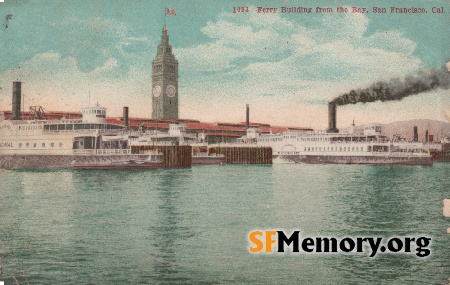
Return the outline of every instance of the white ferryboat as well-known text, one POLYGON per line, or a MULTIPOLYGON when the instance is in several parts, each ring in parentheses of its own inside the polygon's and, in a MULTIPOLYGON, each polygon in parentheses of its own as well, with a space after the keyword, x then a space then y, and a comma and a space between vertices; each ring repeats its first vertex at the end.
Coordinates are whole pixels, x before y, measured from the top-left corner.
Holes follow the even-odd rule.
POLYGON ((348 133, 326 132, 286 132, 278 134, 260 134, 258 130, 253 128, 248 129, 247 135, 239 140, 241 143, 254 144, 261 146, 267 146, 272 148, 274 160, 281 160, 287 162, 315 164, 364 164, 387 165, 421 165, 425 166, 432 165, 432 158, 425 146, 421 143, 411 142, 393 141, 382 135, 381 130, 381 125, 377 124, 369 124, 364 126, 364 132, 360 134, 354 132, 354 125, 351 126, 348 133))
POLYGON ((169 124, 169 129, 168 133, 156 131, 158 130, 143 133, 138 137, 132 138, 130 142, 131 146, 137 146, 154 145, 155 143, 180 144, 187 144, 192 146, 192 157, 191 165, 206 165, 221 164, 225 162, 225 156, 220 154, 210 154, 206 145, 206 144, 196 142, 198 139, 194 136, 187 134, 187 129, 185 125, 179 123, 177 124, 169 124))
POLYGON ((132 154, 129 141, 134 136, 127 131, 123 125, 106 123, 106 109, 99 106, 82 108, 82 119, 41 120, 21 120, 20 113, 20 82, 14 82, 13 89, 13 101, 12 116, 10 120, 6 120, 4 115, 0 115, 0 168, 7 169, 33 168, 156 168, 164 166, 161 154, 150 153, 142 154, 132 154))

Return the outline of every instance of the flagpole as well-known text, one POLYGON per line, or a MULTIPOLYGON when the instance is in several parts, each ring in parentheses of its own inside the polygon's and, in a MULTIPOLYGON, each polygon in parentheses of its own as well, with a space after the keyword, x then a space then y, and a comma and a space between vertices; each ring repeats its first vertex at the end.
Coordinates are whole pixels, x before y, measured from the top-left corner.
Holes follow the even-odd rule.
POLYGON ((167 12, 167 7, 165 7, 164 12, 164 26, 166 26, 166 14, 167 16, 166 10, 167 12))

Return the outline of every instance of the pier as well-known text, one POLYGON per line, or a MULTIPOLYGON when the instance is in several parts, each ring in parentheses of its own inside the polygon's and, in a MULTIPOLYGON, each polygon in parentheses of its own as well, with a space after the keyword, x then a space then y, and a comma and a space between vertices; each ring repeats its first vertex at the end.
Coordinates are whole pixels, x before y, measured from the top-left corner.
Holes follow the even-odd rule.
POLYGON ((209 147, 209 153, 223 154, 225 157, 225 163, 228 164, 272 164, 272 148, 268 147, 264 147, 248 146, 245 147, 241 146, 216 146, 212 147, 209 147))
POLYGON ((191 167, 192 162, 193 147, 195 152, 208 150, 207 151, 210 155, 219 154, 225 155, 225 159, 224 163, 229 164, 272 164, 272 149, 269 147, 245 146, 220 146, 194 147, 187 145, 177 145, 156 144, 152 145, 131 145, 131 153, 135 154, 144 153, 150 151, 158 151, 163 154, 166 167, 191 167))
POLYGON ((448 143, 443 143, 442 146, 441 150, 430 150, 430 153, 434 161, 441 162, 450 162, 450 144, 448 143))
POLYGON ((154 144, 156 145, 151 145, 131 146, 131 152, 134 154, 144 153, 148 151, 156 151, 161 152, 164 156, 165 167, 177 168, 181 168, 190 167, 192 162, 192 147, 185 145, 162 145, 154 144))

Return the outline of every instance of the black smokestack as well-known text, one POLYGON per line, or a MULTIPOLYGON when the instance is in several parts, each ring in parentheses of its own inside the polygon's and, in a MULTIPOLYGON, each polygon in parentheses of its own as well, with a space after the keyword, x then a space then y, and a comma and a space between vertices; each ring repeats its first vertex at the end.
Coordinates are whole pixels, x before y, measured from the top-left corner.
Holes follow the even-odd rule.
POLYGON ((126 127, 128 127, 128 118, 129 108, 127 107, 123 107, 123 125, 126 127))
POLYGON ((332 100, 338 105, 342 105, 353 104, 361 102, 363 103, 379 101, 387 101, 400 100, 406 97, 424 92, 430 91, 437 88, 448 89, 450 88, 450 73, 443 69, 434 69, 426 70, 424 69, 414 74, 408 75, 402 80, 398 78, 393 79, 387 82, 383 81, 378 82, 365 89, 359 89, 353 90, 332 100))
POLYGON ((249 111, 249 104, 246 104, 246 127, 248 130, 250 123, 250 121, 249 114, 250 116, 249 111))
POLYGON ((416 126, 415 125, 413 129, 414 141, 417 142, 418 140, 418 127, 416 126))
POLYGON ((13 83, 13 87, 12 106, 12 113, 11 120, 21 120, 20 110, 21 108, 21 83, 22 82, 16 81, 14 82, 13 83))
POLYGON ((329 133, 338 133, 339 131, 336 127, 336 112, 337 106, 335 102, 329 102, 328 105, 329 124, 329 127, 327 131, 329 133))

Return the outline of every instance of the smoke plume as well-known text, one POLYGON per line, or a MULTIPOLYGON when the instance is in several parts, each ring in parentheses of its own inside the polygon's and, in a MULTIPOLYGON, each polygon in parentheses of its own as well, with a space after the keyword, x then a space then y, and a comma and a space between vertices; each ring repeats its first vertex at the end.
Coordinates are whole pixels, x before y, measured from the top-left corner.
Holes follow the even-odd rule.
POLYGON ((444 69, 431 69, 429 70, 422 70, 414 74, 408 75, 402 80, 398 78, 394 78, 387 82, 381 81, 375 83, 369 87, 364 89, 359 89, 353 90, 336 98, 331 101, 339 105, 355 104, 361 102, 363 103, 379 101, 387 101, 400 100, 406 97, 424 92, 430 91, 437 88, 448 89, 450 88, 450 73, 444 69))

